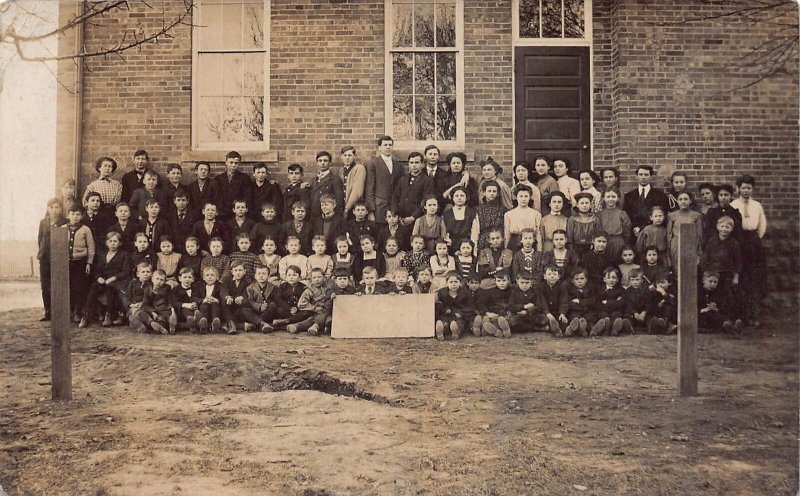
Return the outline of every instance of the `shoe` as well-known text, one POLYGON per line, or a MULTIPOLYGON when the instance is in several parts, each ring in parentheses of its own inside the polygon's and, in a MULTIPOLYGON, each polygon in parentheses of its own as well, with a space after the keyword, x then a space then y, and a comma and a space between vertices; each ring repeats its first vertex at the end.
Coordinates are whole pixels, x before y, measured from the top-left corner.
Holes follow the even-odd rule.
POLYGON ((298 326, 294 324, 291 324, 287 325, 287 330, 290 334, 294 334, 298 332, 298 326))
POLYGON ((602 334, 606 329, 607 322, 605 318, 604 318, 597 321, 590 331, 589 335, 593 337, 602 334))
POLYGON ((265 322, 262 322, 260 330, 262 331, 260 332, 266 333, 273 332, 274 330, 273 326, 265 322))
POLYGON ((137 333, 146 333, 147 329, 145 325, 136 319, 135 321, 131 323, 131 325, 137 333))
POLYGON ((579 323, 579 327, 580 335, 585 337, 586 336, 587 336, 588 325, 588 321, 584 318, 580 318, 579 323))
POLYGON ((626 333, 633 334, 635 333, 632 323, 630 319, 626 318, 622 320, 622 331, 626 333))
POLYGON ((50 321, 51 319, 51 314, 47 312, 45 312, 39 319, 40 322, 50 321))
POLYGON ((90 323, 88 318, 89 317, 85 316, 80 319, 78 327, 81 328, 86 328, 89 324, 90 323))
MULTIPOLYGON (((624 327, 624 323, 623 319, 619 318, 616 318, 613 322, 611 326, 610 336, 618 336, 620 332, 624 327)), ((630 325, 629 320, 628 323, 630 325)))
POLYGON ((437 321, 435 325, 435 335, 436 339, 440 341, 444 341, 445 337, 444 336, 444 323, 441 321, 437 321))
POLYGON ((253 324, 249 323, 244 323, 243 326, 243 332, 247 333, 253 330, 255 326, 253 324))
POLYGON ((272 324, 275 328, 279 328, 284 326, 288 324, 288 319, 275 319, 272 324))
POLYGON ((736 320, 733 324, 735 331, 741 333, 744 329, 744 324, 742 320, 740 319, 736 319, 736 320))
POLYGON ((668 325, 665 319, 661 318, 657 318, 658 332, 661 334, 665 334, 667 333, 668 325))
POLYGON ((474 337, 480 337, 482 334, 482 330, 481 326, 473 326, 471 331, 474 337))
POLYGON ((102 325, 104 327, 109 327, 112 325, 112 321, 111 317, 109 313, 106 313, 103 320, 102 325))
POLYGON ((238 331, 236 325, 234 321, 229 321, 227 325, 227 334, 229 335, 233 335, 238 333, 238 331))
POLYGON ((72 317, 73 322, 75 323, 79 323, 82 319, 82 318, 79 312, 75 312, 72 317))
POLYGON ((647 321, 646 330, 648 334, 654 334, 657 330, 657 326, 658 326, 656 317, 652 317, 647 321))
POLYGON ((196 330, 198 317, 199 315, 199 311, 195 311, 193 315, 187 316, 186 320, 188 329, 192 331, 196 330))
POLYGON ((208 331, 208 322, 207 318, 203 317, 202 317, 198 320, 197 324, 199 328, 200 332, 204 333, 208 331))
POLYGON ((569 324, 565 330, 563 334, 565 337, 569 337, 573 336, 573 334, 579 330, 580 323, 580 319, 578 318, 574 318, 569 324))
POLYGON ((506 318, 502 317, 498 317, 498 326, 502 333, 502 337, 508 338, 512 335, 511 331, 510 326, 506 318))
POLYGON ((221 329, 222 326, 219 318, 214 318, 211 325, 211 329, 213 333, 218 333, 221 329))
POLYGON ((161 334, 167 335, 169 332, 164 326, 157 322, 153 321, 150 326, 152 330, 161 334))
POLYGON ((311 335, 315 336, 319 334, 319 326, 315 323, 308 328, 307 332, 310 336, 311 335))
POLYGON ((552 333, 554 337, 560 337, 563 335, 558 322, 554 317, 548 316, 548 324, 550 332, 552 333))
POLYGON ((113 319, 112 324, 114 326, 119 326, 124 324, 124 318, 120 316, 116 317, 118 318, 113 319))
POLYGON ((482 334, 498 337, 502 337, 502 332, 495 326, 486 320, 482 325, 482 334))
POLYGON ((461 333, 461 329, 459 324, 455 321, 450 323, 450 329, 453 341, 459 339, 461 333))
POLYGON ((668 335, 672 335, 677 334, 678 327, 677 324, 669 324, 668 322, 667 327, 667 333, 668 335))

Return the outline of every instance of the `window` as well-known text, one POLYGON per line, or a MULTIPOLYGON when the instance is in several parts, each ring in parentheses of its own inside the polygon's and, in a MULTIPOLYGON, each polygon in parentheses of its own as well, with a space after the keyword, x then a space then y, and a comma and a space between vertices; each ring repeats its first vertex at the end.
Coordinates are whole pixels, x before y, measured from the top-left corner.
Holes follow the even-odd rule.
POLYGON ((591 39, 591 16, 589 0, 518 0, 517 4, 516 27, 516 38, 520 40, 536 40, 561 44, 569 44, 585 42, 591 39))
POLYGON ((269 0, 200 0, 196 2, 193 42, 193 101, 192 134, 193 148, 222 150, 232 148, 248 150, 266 150, 268 146, 268 126, 269 15, 269 0))
POLYGON ((463 0, 386 0, 386 129, 401 148, 404 142, 410 145, 417 141, 464 145, 463 92, 463 0))

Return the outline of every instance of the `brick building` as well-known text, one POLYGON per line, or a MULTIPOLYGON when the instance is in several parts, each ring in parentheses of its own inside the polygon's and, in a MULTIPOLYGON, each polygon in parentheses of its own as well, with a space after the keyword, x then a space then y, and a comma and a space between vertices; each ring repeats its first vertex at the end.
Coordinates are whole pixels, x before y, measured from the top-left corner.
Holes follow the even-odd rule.
MULTIPOLYGON (((135 149, 144 147, 157 167, 170 162, 221 161, 227 150, 238 149, 247 161, 266 161, 279 180, 289 162, 313 164, 316 150, 337 151, 344 144, 354 144, 363 161, 373 154, 377 135, 393 135, 398 160, 434 141, 444 152, 461 149, 472 161, 492 156, 510 171, 511 162, 540 153, 568 157, 577 169, 618 166, 626 190, 638 164, 653 164, 661 187, 675 169, 689 172, 691 187, 704 180, 731 183, 739 173, 752 172, 759 180, 757 196, 764 204, 769 221, 769 247, 780 256, 770 259, 774 289, 794 292, 797 271, 798 125, 798 83, 795 70, 739 90, 757 77, 756 71, 736 67, 735 61, 776 34, 769 25, 748 25, 724 19, 682 23, 682 19, 720 14, 727 6, 689 0, 425 0, 257 0, 229 1, 195 0, 193 26, 178 25, 170 38, 115 56, 88 59, 80 70, 68 61, 59 66, 62 80, 78 80, 78 92, 59 94, 58 177, 77 175, 81 187, 87 185, 93 162, 100 154, 116 157, 126 172, 135 149)), ((88 49, 109 45, 137 28, 156 29, 165 17, 178 14, 183 2, 163 1, 150 10, 141 3, 60 41, 64 54, 83 43, 88 49)), ((76 7, 64 5, 63 16, 76 7)))

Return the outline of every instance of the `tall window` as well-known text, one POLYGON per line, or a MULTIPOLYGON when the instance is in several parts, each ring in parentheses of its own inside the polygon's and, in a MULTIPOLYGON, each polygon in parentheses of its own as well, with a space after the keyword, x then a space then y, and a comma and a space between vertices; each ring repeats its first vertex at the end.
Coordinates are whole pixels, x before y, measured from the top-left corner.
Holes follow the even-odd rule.
POLYGON ((400 145, 417 141, 463 144, 463 0, 386 0, 386 17, 387 131, 400 145))
POLYGON ((262 150, 268 148, 267 112, 268 108, 269 30, 269 0, 196 0, 193 46, 193 115, 192 119, 193 145, 195 149, 227 149, 235 146, 240 149, 262 150))
POLYGON ((521 40, 528 40, 551 41, 558 43, 568 42, 580 42, 591 39, 591 17, 589 0, 517 0, 517 38, 521 40))

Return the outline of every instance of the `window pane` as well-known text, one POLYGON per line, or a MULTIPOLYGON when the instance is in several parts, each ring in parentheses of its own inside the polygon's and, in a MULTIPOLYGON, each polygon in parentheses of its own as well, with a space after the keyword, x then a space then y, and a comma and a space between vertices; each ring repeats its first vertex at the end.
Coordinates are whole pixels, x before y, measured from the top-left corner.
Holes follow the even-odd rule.
POLYGON ((248 4, 244 6, 244 48, 264 48, 264 11, 263 4, 248 4))
POLYGON ((223 91, 222 95, 227 96, 242 96, 242 68, 243 54, 235 53, 233 54, 224 54, 223 71, 223 91))
POLYGON ((238 142, 242 140, 242 103, 243 99, 240 97, 226 97, 222 99, 222 133, 221 137, 222 141, 238 142))
POLYGON ((264 86, 263 82, 264 76, 264 57, 263 53, 244 53, 244 85, 243 94, 246 96, 264 96, 264 86))
POLYGON ((561 0, 542 0, 542 37, 547 38, 562 38, 561 19, 561 0))
POLYGON ((209 2, 203 2, 200 12, 200 18, 198 23, 199 37, 199 45, 202 50, 216 49, 221 47, 222 28, 221 9, 221 4, 213 4, 209 2))
POLYGON ((455 5, 451 3, 436 4, 435 22, 436 20, 436 46, 441 47, 454 47, 456 36, 455 13, 455 5))
POLYGON ((222 6, 222 42, 225 49, 233 49, 242 48, 242 4, 226 4, 222 6))
POLYGON ((564 0, 564 29, 566 38, 583 38, 585 33, 584 22, 584 0, 564 0))
POLYGON ((412 5, 406 4, 393 4, 393 26, 394 30, 393 37, 393 47, 412 47, 412 5))
POLYGON ((264 141, 263 133, 264 125, 264 97, 248 97, 244 99, 245 110, 244 125, 244 141, 264 141))
POLYGON ((414 87, 416 95, 423 94, 434 94, 434 54, 430 53, 420 54, 414 54, 414 87))
POLYGON ((413 93, 412 72, 413 74, 412 58, 412 54, 406 53, 395 53, 393 56, 393 91, 395 95, 409 95, 413 93))
POLYGON ((456 53, 436 53, 436 90, 437 94, 455 94, 456 90, 456 53))
POLYGON ((435 136, 434 121, 434 100, 432 96, 417 96, 415 99, 415 114, 416 122, 414 138, 418 140, 433 140, 435 136))
POLYGON ((199 86, 198 91, 201 96, 221 96, 223 88, 223 54, 199 54, 199 65, 198 72, 199 86))
POLYGON ((456 99, 454 95, 438 96, 437 101, 436 130, 436 140, 456 140, 456 99))
POLYGON ((519 36, 525 38, 540 38, 539 23, 539 0, 520 0, 519 13, 519 36))
POLYGON ((409 140, 413 139, 412 126, 413 119, 412 106, 412 97, 409 95, 395 96, 393 102, 393 130, 392 134, 395 139, 402 140, 409 140))
POLYGON ((201 143, 217 142, 221 141, 222 134, 221 125, 221 98, 215 97, 203 97, 199 99, 198 120, 198 138, 201 143))
POLYGON ((414 19, 415 33, 414 38, 416 47, 434 47, 434 13, 433 4, 415 4, 414 9, 414 19))

